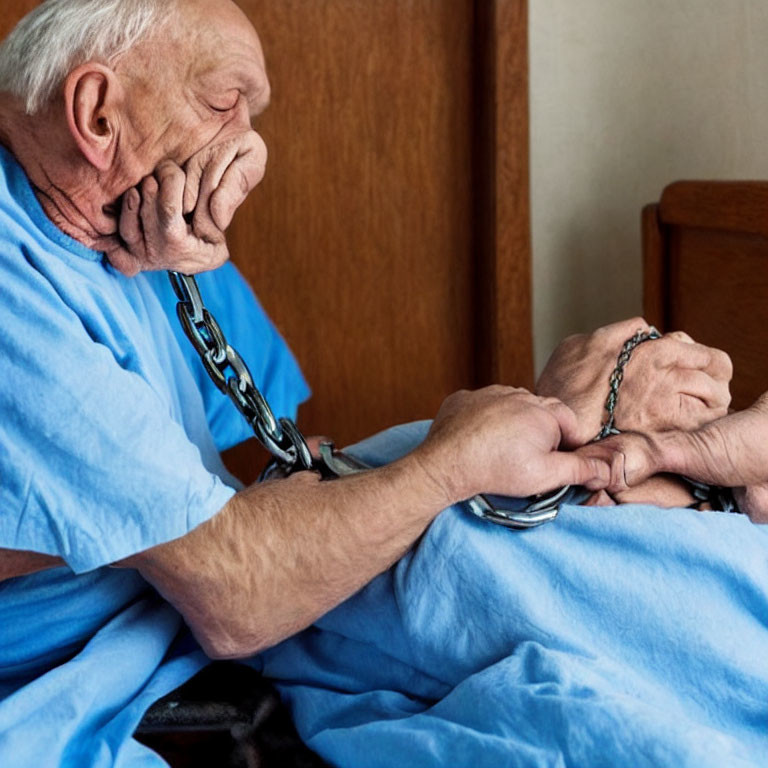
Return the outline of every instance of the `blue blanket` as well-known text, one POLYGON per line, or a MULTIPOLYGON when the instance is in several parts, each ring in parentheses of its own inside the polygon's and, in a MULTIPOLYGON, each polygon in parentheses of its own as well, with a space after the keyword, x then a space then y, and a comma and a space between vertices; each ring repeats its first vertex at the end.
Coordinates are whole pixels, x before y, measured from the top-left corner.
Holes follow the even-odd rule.
MULTIPOLYGON (((545 766, 729 767, 768 765, 768 527, 758 528, 741 516, 635 506, 612 508, 564 507, 556 523, 520 534, 479 521, 458 506, 441 513, 412 553, 310 629, 263 655, 264 673, 277 680, 305 742, 335 765, 361 768, 545 766)), ((424 435, 424 424, 396 428, 355 448, 358 457, 375 464, 388 461, 412 448, 424 435)))

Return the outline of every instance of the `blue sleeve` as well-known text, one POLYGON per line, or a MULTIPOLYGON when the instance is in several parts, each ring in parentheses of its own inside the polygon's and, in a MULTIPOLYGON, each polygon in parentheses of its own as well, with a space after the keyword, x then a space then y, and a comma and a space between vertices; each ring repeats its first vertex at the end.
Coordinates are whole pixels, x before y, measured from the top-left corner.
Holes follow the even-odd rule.
MULTIPOLYGON (((233 263, 229 262, 217 270, 196 276, 203 301, 216 318, 229 342, 242 356, 249 368, 255 383, 267 400, 277 416, 286 416, 295 419, 299 405, 309 397, 310 389, 292 352, 265 312, 251 289, 233 263)), ((153 273, 148 275, 173 328, 174 332, 201 391, 209 425, 218 449, 223 451, 254 436, 253 431, 230 401, 214 385, 205 371, 195 351, 181 329, 176 316, 176 299, 166 273, 153 273)))
POLYGON ((3 362, 0 395, 0 547, 34 551, 62 557, 77 574, 91 570, 181 536, 220 511, 235 492, 205 466, 199 448, 191 442, 175 413, 171 391, 150 380, 90 334, 88 328, 45 278, 29 269, 21 278, 0 283, 0 358, 3 362))

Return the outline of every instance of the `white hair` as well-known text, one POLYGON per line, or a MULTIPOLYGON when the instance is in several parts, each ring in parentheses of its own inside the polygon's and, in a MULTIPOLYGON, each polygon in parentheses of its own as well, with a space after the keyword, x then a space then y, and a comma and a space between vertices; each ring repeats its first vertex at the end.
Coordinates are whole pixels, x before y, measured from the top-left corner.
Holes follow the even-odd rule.
POLYGON ((0 91, 11 93, 24 101, 28 114, 34 114, 49 102, 60 88, 69 73, 83 62, 98 61, 107 64, 147 37, 167 20, 177 0, 47 0, 24 17, 0 46, 0 91))

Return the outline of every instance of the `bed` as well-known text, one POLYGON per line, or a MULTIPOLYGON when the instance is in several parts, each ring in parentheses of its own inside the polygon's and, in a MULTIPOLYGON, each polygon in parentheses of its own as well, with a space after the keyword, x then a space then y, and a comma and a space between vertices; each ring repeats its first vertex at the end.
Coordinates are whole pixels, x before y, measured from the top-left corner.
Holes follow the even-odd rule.
POLYGON ((768 356, 765 351, 768 338, 768 182, 679 181, 670 185, 664 190, 659 202, 645 207, 642 213, 644 292, 644 311, 647 319, 662 331, 683 330, 701 342, 727 351, 733 359, 735 371, 732 389, 734 408, 744 409, 768 388, 768 356))
MULTIPOLYGON (((761 352, 768 329, 768 307, 762 298, 768 291, 768 272, 764 269, 768 248, 768 183, 696 182, 676 182, 665 189, 659 202, 645 207, 642 212, 644 276, 644 311, 648 320, 664 331, 683 329, 700 341, 728 350, 734 360, 736 372, 733 386, 735 407, 745 407, 768 387, 768 364, 761 352)), ((144 733, 148 742, 168 750, 168 742, 163 740, 163 722, 155 733, 144 733)), ((270 731, 256 728, 251 736, 270 739, 270 731)), ((166 754, 175 757, 174 765, 185 765, 184 758, 170 750, 166 754)), ((532 559, 537 562, 546 560, 545 547, 532 559)), ((275 675, 289 677, 291 673, 284 668, 275 675)), ((288 686, 288 691, 300 686, 295 682, 288 686)), ((672 527, 665 538, 675 535, 672 527)), ((219 673, 226 680, 226 670, 219 673)), ((313 760, 307 756, 298 760, 313 760)))

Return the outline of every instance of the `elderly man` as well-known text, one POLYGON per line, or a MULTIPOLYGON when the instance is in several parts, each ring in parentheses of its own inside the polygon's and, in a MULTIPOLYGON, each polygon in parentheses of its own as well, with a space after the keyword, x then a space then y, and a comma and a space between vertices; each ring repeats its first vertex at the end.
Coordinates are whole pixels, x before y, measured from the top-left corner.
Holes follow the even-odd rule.
MULTIPOLYGON (((160 270, 212 271, 203 286, 214 309, 219 295, 236 295, 241 315, 222 318, 238 345, 259 362, 258 381, 280 413, 291 414, 308 392, 292 357, 230 266, 224 233, 239 205, 265 172, 266 148, 249 121, 268 104, 269 87, 259 40, 245 17, 230 0, 47 0, 18 26, 0 49, 0 309, 4 374, 0 383, 0 469, 2 573, 8 580, 0 588, 0 757, 4 765, 150 765, 153 758, 129 736, 149 704, 193 675, 210 658, 247 658, 304 629, 361 588, 402 558, 440 511, 479 492, 526 496, 573 483, 599 490, 610 484, 613 455, 569 452, 598 432, 608 375, 623 340, 644 323, 636 319, 566 343, 552 361, 536 395, 502 386, 447 399, 427 434, 392 432, 361 450, 378 469, 335 482, 321 482, 313 472, 245 488, 223 468, 220 452, 247 438, 246 428, 205 377, 173 325, 173 302, 160 270), (180 631, 180 613, 205 654, 180 631), (248 324, 259 324, 265 334, 247 334, 248 324)), ((674 335, 636 350, 617 419, 626 430, 694 429, 726 414, 730 363, 723 354, 674 335)))

